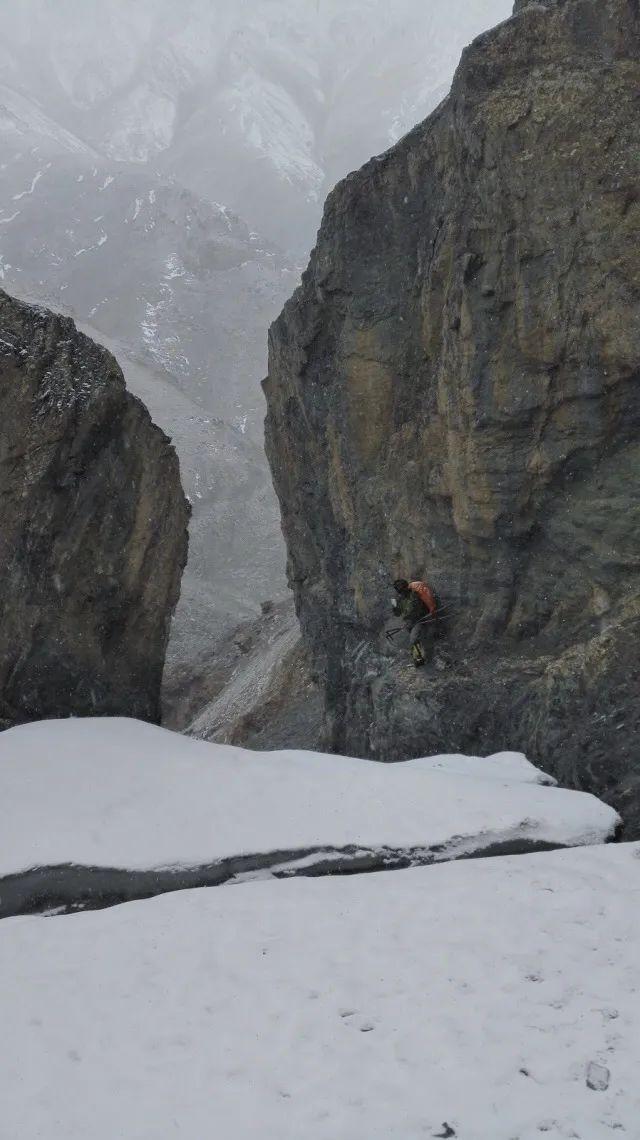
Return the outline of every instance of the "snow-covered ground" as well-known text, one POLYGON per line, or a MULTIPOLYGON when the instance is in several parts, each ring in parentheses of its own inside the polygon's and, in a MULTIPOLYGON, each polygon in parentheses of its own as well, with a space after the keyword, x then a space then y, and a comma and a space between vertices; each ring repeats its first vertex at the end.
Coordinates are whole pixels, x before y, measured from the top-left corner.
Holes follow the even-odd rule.
POLYGON ((330 853, 413 852, 417 860, 458 858, 506 843, 573 845, 603 842, 615 832, 617 813, 590 795, 541 785, 542 775, 519 754, 505 753, 483 760, 455 756, 391 765, 309 752, 256 752, 195 740, 133 720, 105 718, 43 722, 21 726, 0 734, 0 801, 4 818, 0 834, 0 875, 10 875, 32 868, 70 864, 92 867, 138 869, 201 866, 238 856, 274 853, 274 862, 330 853))
POLYGON ((637 1138, 640 1098, 633 1076, 640 1056, 640 986, 635 961, 640 925, 640 845, 604 845, 618 822, 614 812, 591 796, 561 789, 517 752, 487 757, 439 756, 390 765, 308 752, 256 752, 198 741, 132 720, 54 720, 0 733, 0 902, 22 877, 48 882, 36 869, 67 865, 79 884, 89 868, 124 868, 127 875, 210 864, 257 853, 269 856, 258 874, 312 873, 323 863, 325 878, 254 882, 241 869, 238 888, 186 890, 81 915, 5 918, 0 927, 0 1024, 11 1027, 0 1043, 0 1140, 204 1140, 408 1140, 441 1136, 463 1140, 532 1140, 544 1132, 553 1140, 598 1140, 614 1130, 637 1138), (392 874, 332 875, 332 862, 362 853, 409 852, 416 862, 453 860, 506 845, 564 844, 575 849, 417 867, 392 874))
POLYGON ((640 936, 640 846, 636 843, 468 862, 348 878, 255 883, 233 890, 197 890, 70 917, 8 919, 0 924, 1 1105, 0 1135, 7 1140, 281 1140, 415 1140, 443 1136, 466 1140, 588 1140, 640 1136, 640 977, 636 960, 640 936))

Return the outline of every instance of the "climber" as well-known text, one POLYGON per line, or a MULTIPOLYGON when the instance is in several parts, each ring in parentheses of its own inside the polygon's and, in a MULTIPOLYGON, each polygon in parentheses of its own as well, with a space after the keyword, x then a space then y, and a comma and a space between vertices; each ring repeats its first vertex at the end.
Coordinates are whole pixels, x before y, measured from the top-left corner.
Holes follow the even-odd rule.
POLYGON ((434 592, 428 584, 422 581, 409 582, 405 579, 398 579, 393 583, 397 596, 392 599, 392 612, 402 619, 404 625, 409 631, 409 640, 411 656, 416 667, 423 666, 432 655, 437 615, 437 602, 434 592))

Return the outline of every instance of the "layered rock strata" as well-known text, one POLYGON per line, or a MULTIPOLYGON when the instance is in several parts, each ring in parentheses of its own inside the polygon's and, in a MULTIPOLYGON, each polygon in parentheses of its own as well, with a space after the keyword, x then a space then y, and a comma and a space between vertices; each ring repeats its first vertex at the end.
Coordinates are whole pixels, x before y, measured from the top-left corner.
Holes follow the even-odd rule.
POLYGON ((0 723, 5 726, 48 717, 119 714, 159 721, 161 677, 172 612, 176 604, 187 553, 189 507, 182 490, 177 457, 167 437, 153 424, 143 404, 128 393, 120 369, 111 354, 78 332, 70 319, 21 303, 0 291, 0 563, 2 582, 0 633, 0 723))
POLYGON ((318 243, 301 285, 270 332, 267 444, 289 552, 289 573, 304 636, 324 692, 326 744, 337 751, 388 760, 432 752, 520 747, 567 784, 603 794, 623 812, 630 834, 640 834, 639 689, 640 563, 640 7, 635 0, 561 0, 552 4, 518 4, 518 15, 475 41, 464 53, 448 99, 394 148, 342 182, 328 199, 318 243), (400 574, 430 579, 448 608, 432 666, 414 673, 384 638, 391 580, 400 574))

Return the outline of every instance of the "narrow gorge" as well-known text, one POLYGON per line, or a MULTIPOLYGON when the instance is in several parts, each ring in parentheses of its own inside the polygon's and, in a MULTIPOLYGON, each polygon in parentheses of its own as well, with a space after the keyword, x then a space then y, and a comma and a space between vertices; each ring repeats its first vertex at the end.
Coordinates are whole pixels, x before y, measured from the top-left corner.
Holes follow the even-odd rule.
POLYGON ((324 695, 324 745, 337 752, 389 761, 441 752, 519 748, 568 786, 593 791, 621 810, 629 839, 640 834, 640 765, 635 744, 639 729, 640 507, 638 476, 640 457, 640 11, 634 0, 561 0, 557 3, 517 5, 514 17, 479 38, 464 53, 450 94, 433 114, 392 149, 340 183, 328 199, 318 240, 303 282, 271 329, 266 446, 282 511, 290 578, 306 644, 324 695), (418 671, 384 638, 392 580, 399 576, 428 578, 449 610, 433 666, 418 671))

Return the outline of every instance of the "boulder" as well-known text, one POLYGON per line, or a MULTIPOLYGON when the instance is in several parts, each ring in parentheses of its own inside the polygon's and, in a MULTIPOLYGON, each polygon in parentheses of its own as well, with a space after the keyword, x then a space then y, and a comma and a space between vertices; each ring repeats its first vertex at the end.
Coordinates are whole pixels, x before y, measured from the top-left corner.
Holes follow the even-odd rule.
POLYGON ((271 330, 266 445, 282 510, 290 579, 306 645, 324 693, 324 746, 337 751, 389 760, 442 751, 483 752, 519 747, 564 783, 604 796, 621 810, 631 835, 640 835, 639 686, 640 559, 640 191, 640 17, 638 4, 625 0, 568 0, 552 5, 531 4, 465 50, 448 99, 395 147, 340 183, 328 199, 318 243, 298 289, 271 330), (433 665, 411 673, 405 648, 393 649, 383 636, 394 577, 427 578, 448 607, 433 665))
POLYGON ((0 722, 4 727, 42 718, 116 714, 157 721, 160 715, 160 686, 169 628, 187 555, 189 507, 182 490, 177 457, 166 435, 153 424, 143 404, 128 393, 120 369, 111 354, 77 331, 72 320, 18 301, 0 291, 0 565, 3 585, 0 630, 0 722))
POLYGON ((615 837, 620 820, 614 811, 591 795, 555 788, 552 780, 518 753, 503 753, 487 758, 452 755, 414 759, 407 764, 390 765, 296 750, 261 752, 197 740, 127 718, 85 718, 18 726, 0 735, 0 801, 4 815, 0 832, 0 919, 25 912, 101 907, 176 890, 265 878, 311 877, 397 869, 456 860, 607 843, 615 837))

